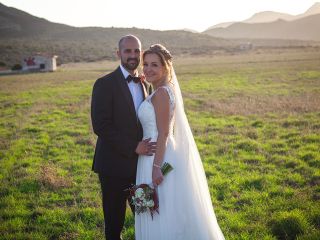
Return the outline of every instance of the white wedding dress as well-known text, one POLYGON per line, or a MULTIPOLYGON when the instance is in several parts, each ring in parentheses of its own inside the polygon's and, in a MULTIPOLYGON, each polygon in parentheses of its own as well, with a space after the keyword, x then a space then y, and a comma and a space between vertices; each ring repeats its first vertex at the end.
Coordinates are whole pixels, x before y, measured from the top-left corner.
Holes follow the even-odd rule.
MULTIPOLYGON (((188 157, 180 152, 179 145, 184 143, 174 137, 175 132, 176 97, 174 89, 170 86, 162 86, 166 89, 170 99, 170 131, 164 156, 163 162, 168 162, 173 166, 173 170, 166 175, 163 182, 158 186, 159 208, 159 214, 155 213, 152 220, 150 212, 135 214, 135 232, 136 240, 219 240, 224 238, 216 219, 213 209, 209 192, 202 165, 202 163, 195 164, 189 151, 188 157)), ((142 125, 144 139, 151 137, 153 141, 157 141, 158 132, 157 129, 155 112, 151 100, 153 93, 139 106, 138 115, 142 125)), ((136 184, 152 183, 152 170, 154 156, 150 156, 140 155, 138 160, 136 184)), ((180 134, 194 142, 193 136, 189 136, 186 128, 186 133, 180 134)))

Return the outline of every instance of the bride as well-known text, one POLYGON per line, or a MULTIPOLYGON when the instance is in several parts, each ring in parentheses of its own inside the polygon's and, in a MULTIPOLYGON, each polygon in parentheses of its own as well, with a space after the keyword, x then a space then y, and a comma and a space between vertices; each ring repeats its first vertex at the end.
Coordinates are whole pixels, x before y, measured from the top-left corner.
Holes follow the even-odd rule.
POLYGON ((179 85, 172 64, 172 55, 163 45, 157 44, 152 46, 143 53, 143 70, 147 81, 153 85, 154 91, 141 105, 138 111, 138 116, 143 128, 144 138, 152 138, 152 141, 157 141, 157 148, 154 156, 140 155, 138 161, 136 184, 153 183, 157 189, 159 200, 159 214, 155 214, 152 219, 148 212, 141 213, 135 215, 135 232, 137 240, 219 240, 224 238, 216 219, 212 205, 204 170, 189 124, 184 111, 183 102, 179 85), (174 169, 164 177, 160 168, 164 162, 168 162, 174 169))

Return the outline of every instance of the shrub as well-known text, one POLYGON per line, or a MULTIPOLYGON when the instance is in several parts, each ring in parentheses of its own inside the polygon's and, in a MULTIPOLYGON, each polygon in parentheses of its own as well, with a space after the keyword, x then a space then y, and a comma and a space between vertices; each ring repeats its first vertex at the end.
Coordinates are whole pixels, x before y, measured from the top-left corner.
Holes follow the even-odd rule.
POLYGON ((14 71, 17 70, 21 70, 22 68, 23 67, 19 64, 16 64, 10 69, 14 71))

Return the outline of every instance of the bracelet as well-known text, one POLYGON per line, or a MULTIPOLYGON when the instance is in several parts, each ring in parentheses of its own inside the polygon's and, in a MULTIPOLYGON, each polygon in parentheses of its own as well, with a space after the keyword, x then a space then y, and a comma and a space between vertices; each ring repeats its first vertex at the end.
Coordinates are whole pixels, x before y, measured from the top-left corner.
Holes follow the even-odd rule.
POLYGON ((161 168, 161 166, 154 163, 153 166, 159 168, 161 168))

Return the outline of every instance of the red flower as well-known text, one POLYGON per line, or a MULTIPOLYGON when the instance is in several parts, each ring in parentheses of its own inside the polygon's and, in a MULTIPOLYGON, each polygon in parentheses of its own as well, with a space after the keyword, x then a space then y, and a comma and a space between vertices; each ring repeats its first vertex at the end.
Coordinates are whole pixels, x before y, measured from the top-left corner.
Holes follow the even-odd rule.
POLYGON ((138 77, 140 78, 140 82, 143 83, 144 82, 146 78, 144 74, 142 72, 141 75, 140 73, 138 77))

